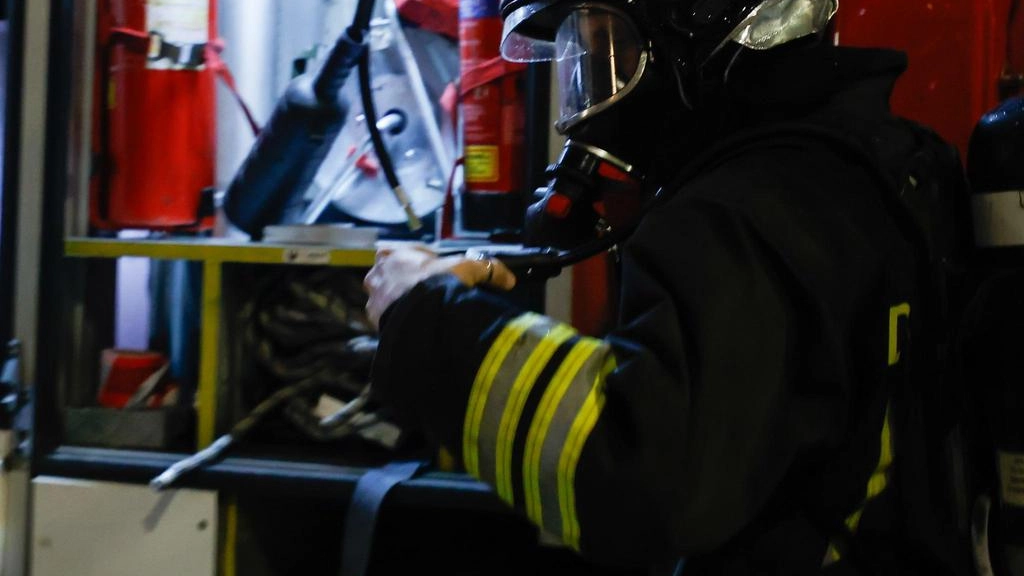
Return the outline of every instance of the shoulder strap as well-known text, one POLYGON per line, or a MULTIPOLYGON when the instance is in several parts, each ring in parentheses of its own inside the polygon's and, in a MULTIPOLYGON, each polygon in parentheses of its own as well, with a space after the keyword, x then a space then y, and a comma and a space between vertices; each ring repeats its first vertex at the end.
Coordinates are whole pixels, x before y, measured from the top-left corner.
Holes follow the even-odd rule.
POLYGON ((358 480, 350 501, 345 521, 343 538, 340 576, 366 576, 369 568, 376 524, 384 499, 393 487, 415 476, 426 464, 421 461, 410 461, 406 462, 394 462, 367 472, 358 480))

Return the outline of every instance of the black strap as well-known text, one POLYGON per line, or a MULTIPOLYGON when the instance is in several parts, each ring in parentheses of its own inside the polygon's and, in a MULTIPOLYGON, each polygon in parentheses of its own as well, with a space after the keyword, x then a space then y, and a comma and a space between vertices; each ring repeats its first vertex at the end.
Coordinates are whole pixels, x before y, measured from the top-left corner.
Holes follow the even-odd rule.
POLYGON ((406 462, 394 462, 379 468, 368 471, 359 479, 354 490, 346 516, 343 539, 340 576, 366 576, 372 550, 374 532, 380 508, 386 496, 394 486, 415 476, 427 464, 422 461, 408 461, 406 462))

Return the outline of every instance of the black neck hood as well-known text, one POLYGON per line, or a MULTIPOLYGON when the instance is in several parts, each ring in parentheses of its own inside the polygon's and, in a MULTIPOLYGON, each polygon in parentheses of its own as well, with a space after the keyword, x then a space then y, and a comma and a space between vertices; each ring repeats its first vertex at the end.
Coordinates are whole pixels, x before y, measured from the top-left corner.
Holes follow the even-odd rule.
POLYGON ((651 174, 655 185, 667 183, 679 169, 680 161, 695 158, 718 142, 742 131, 758 129, 777 123, 812 121, 816 118, 841 116, 855 122, 860 118, 876 118, 889 115, 889 99, 896 81, 906 68, 906 56, 900 52, 882 49, 843 48, 817 43, 799 42, 762 52, 743 49, 725 57, 735 58, 723 68, 723 79, 701 96, 702 105, 694 111, 664 110, 662 116, 667 120, 661 125, 651 174))

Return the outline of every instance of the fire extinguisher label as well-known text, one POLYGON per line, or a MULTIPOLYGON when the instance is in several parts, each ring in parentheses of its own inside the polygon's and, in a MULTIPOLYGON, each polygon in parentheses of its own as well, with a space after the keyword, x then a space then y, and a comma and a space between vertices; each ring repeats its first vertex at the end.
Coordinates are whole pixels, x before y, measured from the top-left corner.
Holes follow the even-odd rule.
POLYGON ((499 147, 495 145, 466 145, 464 153, 465 158, 464 165, 465 174, 464 178, 467 183, 488 183, 498 181, 499 173, 499 147))
POLYGON ((147 31, 154 36, 147 64, 147 68, 167 70, 174 69, 199 68, 203 59, 195 52, 204 50, 209 37, 209 0, 147 0, 146 7, 147 31))
POLYGON ((1011 453, 998 451, 998 462, 1002 500, 1004 503, 1024 508, 1024 454, 1018 453, 1011 453))

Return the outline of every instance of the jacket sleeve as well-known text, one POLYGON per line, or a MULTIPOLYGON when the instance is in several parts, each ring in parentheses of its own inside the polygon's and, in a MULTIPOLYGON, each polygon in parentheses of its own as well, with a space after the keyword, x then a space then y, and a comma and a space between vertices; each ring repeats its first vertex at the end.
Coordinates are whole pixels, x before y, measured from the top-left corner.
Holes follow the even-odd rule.
POLYGON ((604 339, 589 338, 543 315, 516 311, 491 294, 462 287, 452 276, 437 276, 422 283, 392 306, 385 318, 373 381, 378 396, 405 422, 417 425, 460 458, 469 473, 494 487, 498 495, 548 533, 597 560, 627 565, 711 550, 736 534, 764 505, 802 447, 802 440, 786 433, 797 330, 793 296, 778 260, 743 216, 712 201, 673 201, 673 208, 649 216, 623 252, 622 326, 604 339))

